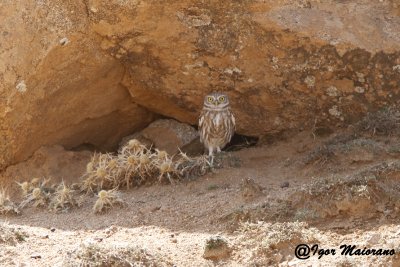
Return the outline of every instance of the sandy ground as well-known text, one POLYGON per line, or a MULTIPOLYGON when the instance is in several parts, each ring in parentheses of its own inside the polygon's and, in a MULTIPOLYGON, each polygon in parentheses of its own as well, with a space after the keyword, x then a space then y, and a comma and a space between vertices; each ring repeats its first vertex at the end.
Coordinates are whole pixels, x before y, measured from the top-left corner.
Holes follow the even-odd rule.
MULTIPOLYGON (((228 153, 240 160, 240 167, 226 166, 193 181, 183 181, 174 185, 153 185, 122 191, 122 197, 126 204, 122 207, 116 207, 104 214, 93 214, 92 209, 95 197, 88 197, 81 207, 65 213, 57 213, 32 207, 24 209, 21 216, 2 216, 3 228, 23 234, 23 240, 15 242, 0 242, 0 261, 2 266, 67 266, 74 263, 76 252, 91 244, 99 247, 138 246, 166 262, 156 260, 136 266, 377 266, 400 266, 399 256, 400 227, 397 214, 389 217, 387 213, 358 214, 351 211, 321 218, 300 215, 295 205, 290 206, 281 205, 296 196, 301 189, 317 177, 351 174, 360 169, 388 160, 396 160, 397 154, 374 154, 373 158, 365 161, 343 161, 330 163, 329 157, 324 164, 304 164, 304 158, 312 151, 324 144, 329 138, 316 137, 310 133, 301 133, 292 138, 228 153), (342 244, 353 244, 360 247, 396 249, 396 256, 351 256, 334 255, 324 256, 320 259, 315 255, 306 260, 298 260, 293 253, 296 245, 309 242, 325 249, 337 248, 342 244), (203 258, 206 239, 217 235, 226 239, 231 250, 230 256, 220 261, 213 261, 203 258), (243 182, 244 178, 252 178, 257 186, 256 190, 243 182)), ((357 150, 356 155, 363 154, 357 150)), ((120 264, 114 266, 130 266, 120 264)), ((99 264, 94 266, 108 266, 99 264)))

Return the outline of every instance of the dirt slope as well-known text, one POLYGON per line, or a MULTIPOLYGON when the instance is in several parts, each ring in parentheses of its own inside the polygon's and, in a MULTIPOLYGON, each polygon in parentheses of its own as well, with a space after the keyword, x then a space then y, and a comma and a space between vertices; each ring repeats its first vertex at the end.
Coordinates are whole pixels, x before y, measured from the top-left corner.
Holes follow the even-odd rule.
POLYGON ((241 163, 232 167, 226 166, 193 181, 183 181, 175 185, 155 185, 124 191, 122 197, 128 203, 123 207, 115 207, 109 213, 94 215, 91 209, 96 198, 87 198, 81 208, 58 214, 44 210, 33 208, 24 209, 21 216, 2 217, 2 221, 7 222, 1 229, 14 229, 22 241, 1 242, 1 262, 9 266, 73 266, 86 255, 91 255, 92 263, 102 261, 92 255, 95 251, 107 258, 114 253, 114 259, 140 258, 144 266, 233 266, 360 266, 400 266, 398 247, 400 239, 400 228, 398 224, 399 202, 397 191, 393 192, 389 188, 397 189, 400 169, 397 165, 400 151, 395 149, 400 144, 391 137, 365 137, 363 143, 356 137, 344 134, 323 138, 304 132, 292 138, 228 153, 241 163), (320 248, 338 248, 340 244, 352 244, 362 247, 395 249, 397 254, 393 256, 323 256, 320 260, 316 255, 305 261, 294 258, 294 247, 300 243, 319 244, 320 248), (232 250, 229 258, 215 263, 202 257, 207 238, 220 234, 226 239, 232 250), (346 196, 350 206, 355 206, 359 209, 348 208, 341 202, 332 202, 333 196, 346 196), (141 249, 129 249, 130 253, 124 254, 123 249, 137 246, 141 249), (245 183, 242 178, 252 178, 255 183, 245 183), (367 202, 379 194, 379 201, 367 202), (322 152, 323 148, 329 148, 333 154, 322 152), (325 209, 332 210, 331 214, 326 214, 325 209), (319 202, 322 206, 311 205, 319 202))
POLYGON ((43 145, 61 145, 71 149, 86 143, 105 150, 114 150, 121 138, 143 128, 157 118, 157 114, 195 125, 206 93, 218 90, 228 93, 236 117, 238 134, 260 136, 292 129, 309 129, 313 127, 328 127, 332 129, 358 120, 368 112, 399 101, 400 65, 399 5, 395 0, 375 1, 360 0, 348 1, 326 0, 293 1, 283 0, 198 1, 194 0, 170 0, 167 5, 162 1, 80 0, 2 1, 0 8, 0 169, 27 159, 43 145))

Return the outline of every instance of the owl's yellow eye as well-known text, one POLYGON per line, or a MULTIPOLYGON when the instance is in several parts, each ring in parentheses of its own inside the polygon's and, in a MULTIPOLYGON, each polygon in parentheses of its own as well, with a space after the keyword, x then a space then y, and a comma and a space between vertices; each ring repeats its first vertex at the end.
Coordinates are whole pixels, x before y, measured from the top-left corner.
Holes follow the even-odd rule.
POLYGON ((213 98, 212 97, 208 97, 208 100, 206 100, 210 103, 214 102, 213 101, 213 98))
POLYGON ((224 96, 220 96, 222 97, 219 97, 219 102, 224 102, 225 101, 225 97, 224 96))

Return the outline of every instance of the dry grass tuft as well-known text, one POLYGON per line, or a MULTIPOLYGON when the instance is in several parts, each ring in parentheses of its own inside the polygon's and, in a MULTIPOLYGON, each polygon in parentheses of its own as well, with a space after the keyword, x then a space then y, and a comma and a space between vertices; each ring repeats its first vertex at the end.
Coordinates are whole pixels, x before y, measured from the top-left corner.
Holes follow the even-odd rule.
MULTIPOLYGON (((78 194, 84 192, 93 194, 97 193, 98 198, 93 208, 95 213, 99 213, 108 209, 117 204, 122 204, 123 202, 119 197, 116 189, 125 188, 129 188, 132 186, 139 186, 145 183, 158 182, 164 182, 173 183, 177 180, 184 178, 190 178, 205 174, 208 171, 212 169, 207 157, 203 156, 194 158, 190 157, 183 153, 173 156, 164 151, 148 148, 135 139, 130 141, 120 150, 118 155, 114 155, 110 153, 95 153, 88 164, 85 172, 80 183, 68 187, 64 182, 56 186, 48 186, 49 179, 43 179, 35 178, 30 181, 17 183, 22 191, 23 200, 18 207, 23 208, 30 204, 35 207, 49 207, 50 210, 57 211, 66 211, 74 207, 80 206, 83 197, 78 194)), ((4 193, 0 192, 0 206, 3 202, 3 207, 0 207, 0 214, 3 213, 13 212, 18 213, 18 209, 13 207, 12 203, 4 193)))
POLYGON ((136 266, 157 267, 162 267, 173 266, 173 264, 160 255, 151 253, 145 249, 128 244, 120 244, 103 245, 95 244, 82 245, 74 251, 68 253, 68 257, 64 261, 62 266, 67 267, 75 267, 79 266, 94 267, 119 266, 124 267, 136 266))
POLYGON ((136 139, 131 139, 126 145, 122 147, 121 152, 122 155, 127 153, 128 152, 135 154, 140 154, 140 152, 146 149, 146 146, 141 143, 141 142, 136 139))
POLYGON ((9 196, 4 188, 3 187, 0 191, 0 214, 2 215, 15 214, 19 214, 20 212, 19 208, 18 207, 15 203, 10 200, 9 196))
POLYGON ((36 178, 29 182, 18 183, 22 189, 24 200, 20 204, 20 208, 24 208, 28 204, 32 203, 34 207, 46 207, 50 200, 51 192, 55 190, 47 185, 50 179, 42 179, 36 178))
POLYGON ((178 162, 178 168, 179 176, 186 179, 192 179, 192 178, 205 175, 207 172, 211 171, 212 167, 211 163, 208 156, 203 155, 201 156, 192 158, 188 156, 184 153, 180 151, 178 162))
POLYGON ((387 152, 389 152, 388 146, 381 142, 371 139, 372 138, 357 137, 354 135, 346 134, 337 136, 323 143, 319 146, 305 154, 301 161, 303 165, 307 165, 311 164, 318 167, 335 167, 337 170, 343 164, 371 161, 375 156, 383 155, 387 152))
MULTIPOLYGON (((80 206, 83 197, 78 194, 84 192, 93 194, 97 193, 98 198, 93 208, 95 213, 99 213, 108 209, 117 204, 122 204, 116 189, 125 188, 129 188, 132 186, 139 186, 145 183, 158 182, 164 182, 173 183, 177 180, 184 178, 191 178, 195 176, 204 175, 207 171, 211 170, 211 165, 206 156, 194 158, 189 157, 182 152, 174 157, 164 151, 156 150, 147 147, 136 140, 131 140, 120 150, 118 155, 114 155, 110 153, 95 153, 87 165, 85 172, 80 183, 68 187, 64 182, 56 186, 48 186, 49 179, 42 179, 36 178, 31 181, 17 183, 22 191, 23 200, 18 207, 23 208, 30 204, 36 207, 49 207, 50 210, 57 211, 66 211, 74 207, 80 206)), ((6 206, 2 212, 11 212, 13 206, 6 206)), ((5 195, 2 200, 6 204, 12 204, 5 195)))
POLYGON ((214 260, 214 261, 224 259, 229 257, 231 252, 231 249, 228 244, 227 240, 220 236, 214 236, 206 240, 205 249, 204 248, 203 258, 207 259, 214 260))
POLYGON ((400 161, 391 161, 389 162, 384 162, 377 164, 373 166, 369 166, 365 168, 354 174, 344 176, 336 175, 328 177, 319 177, 312 180, 309 184, 302 186, 300 192, 303 192, 315 197, 323 195, 329 195, 332 197, 330 194, 339 187, 349 188, 360 186, 372 185, 378 181, 382 183, 389 178, 394 175, 398 175, 400 172, 400 161))
POLYGON ((124 201, 120 198, 119 193, 118 194, 117 189, 112 189, 114 190, 105 191, 107 190, 101 190, 98 194, 98 198, 93 207, 93 211, 96 213, 101 213, 111 208, 116 205, 123 205, 124 201))
POLYGON ((21 183, 17 182, 16 182, 22 191, 23 198, 24 197, 25 197, 34 189, 30 186, 32 185, 28 182, 26 181, 21 183))
POLYGON ((52 197, 50 204, 50 209, 56 211, 65 211, 70 209, 74 207, 80 206, 80 204, 77 200, 77 198, 76 191, 65 185, 64 180, 56 189, 56 190, 52 197))
POLYGON ((27 234, 20 230, 10 226, 8 223, 4 223, 0 225, 0 244, 13 245, 13 246, 17 244, 19 242, 23 242, 27 238, 27 234))
POLYGON ((373 113, 369 113, 359 122, 355 126, 355 133, 366 133, 372 135, 389 136, 400 135, 400 112, 398 108, 394 106, 391 107, 387 107, 383 109, 373 113))
POLYGON ((109 189, 114 188, 120 185, 119 182, 121 174, 122 176, 120 163, 117 157, 109 153, 101 154, 103 153, 97 153, 93 155, 91 161, 87 165, 86 172, 83 177, 83 181, 81 187, 82 190, 88 193, 92 193, 97 192, 102 189, 109 189))
POLYGON ((122 182, 120 180, 120 186, 124 186, 128 188, 133 184, 136 185, 140 185, 148 180, 149 176, 151 176, 153 172, 153 168, 152 161, 153 156, 150 150, 148 149, 137 140, 133 139, 128 142, 127 145, 122 148, 121 152, 118 156, 121 168, 121 172, 124 173, 122 182))
POLYGON ((159 159, 155 161, 155 165, 157 169, 159 174, 158 177, 158 181, 161 182, 166 180, 167 179, 171 184, 174 183, 174 178, 178 178, 178 174, 177 165, 176 163, 171 160, 173 159, 166 157, 168 158, 163 159, 159 159))
POLYGON ((343 134, 345 135, 339 135, 334 137, 307 153, 302 160, 303 164, 307 165, 311 164, 323 166, 329 161, 334 159, 338 153, 342 152, 345 150, 349 150, 351 146, 347 145, 347 144, 355 139, 354 135, 343 134))
POLYGON ((328 177, 320 177, 312 179, 309 184, 303 185, 300 190, 291 196, 290 199, 293 206, 298 212, 294 215, 299 219, 307 219, 323 218, 335 216, 341 216, 370 217, 379 215, 383 212, 395 216, 399 213, 400 199, 400 186, 398 182, 398 178, 400 173, 400 160, 383 162, 372 166, 367 166, 355 173, 344 175, 332 175, 328 177), (305 209, 308 213, 302 213, 305 209))
POLYGON ((29 203, 34 207, 48 208, 53 211, 67 211, 72 208, 80 206, 83 198, 79 196, 79 190, 82 186, 80 183, 79 185, 75 184, 71 186, 67 186, 64 181, 57 185, 49 185, 50 179, 43 179, 35 178, 30 181, 27 181, 20 183, 17 182, 22 192, 23 199, 18 208, 25 208, 29 203))
POLYGON ((48 202, 50 197, 48 193, 44 192, 42 189, 38 188, 34 188, 32 192, 29 194, 27 196, 24 200, 24 201, 21 202, 20 207, 23 208, 28 204, 32 202, 34 207, 43 207, 47 206, 48 202))
POLYGON ((204 156, 192 158, 183 153, 173 156, 164 151, 148 148, 137 140, 133 139, 128 142, 119 152, 116 156, 109 154, 95 154, 87 165, 87 169, 82 179, 81 189, 86 192, 91 193, 99 192, 101 190, 108 190, 116 188, 129 188, 132 186, 139 186, 146 183, 157 182, 164 182, 173 183, 178 179, 196 177, 204 174, 211 169, 211 165, 207 157, 204 156))
POLYGON ((319 218, 319 214, 314 209, 308 208, 299 208, 301 209, 296 209, 295 214, 294 212, 293 219, 296 221, 301 221, 299 222, 306 221, 311 221, 319 218))

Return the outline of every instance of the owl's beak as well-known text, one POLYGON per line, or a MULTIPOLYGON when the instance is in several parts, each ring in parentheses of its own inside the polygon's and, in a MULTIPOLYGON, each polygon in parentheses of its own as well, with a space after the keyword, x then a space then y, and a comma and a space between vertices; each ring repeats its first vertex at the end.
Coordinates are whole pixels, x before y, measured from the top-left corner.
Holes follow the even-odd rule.
POLYGON ((219 103, 217 99, 215 102, 214 100, 214 105, 218 105, 219 103))

